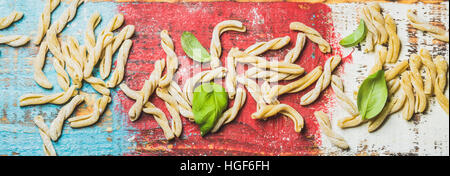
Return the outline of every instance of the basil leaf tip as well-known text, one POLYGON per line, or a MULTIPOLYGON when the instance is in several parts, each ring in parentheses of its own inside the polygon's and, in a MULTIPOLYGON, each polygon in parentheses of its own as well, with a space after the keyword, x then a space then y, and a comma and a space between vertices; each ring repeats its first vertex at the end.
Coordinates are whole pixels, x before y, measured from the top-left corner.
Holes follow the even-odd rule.
POLYGON ((205 49, 193 34, 189 32, 185 31, 182 33, 181 40, 181 44, 183 49, 187 56, 188 56, 194 60, 200 62, 209 62, 211 59, 209 52, 205 49))
POLYGON ((376 116, 381 112, 385 105, 387 101, 388 95, 388 90, 385 78, 384 70, 380 70, 375 73, 367 77, 363 82, 360 87, 358 91, 357 100, 357 104, 359 112, 363 119, 370 119, 376 116))
POLYGON ((228 107, 228 95, 224 88, 220 85, 210 82, 212 83, 204 83, 194 89, 194 92, 192 105, 192 109, 194 116, 194 122, 199 125, 202 136, 206 135, 214 126, 216 124, 217 120, 222 114, 224 110, 228 107))
POLYGON ((342 39, 339 43, 340 45, 346 47, 350 47, 354 46, 358 44, 365 39, 367 32, 368 31, 363 20, 361 19, 358 27, 353 33, 349 35, 342 39))

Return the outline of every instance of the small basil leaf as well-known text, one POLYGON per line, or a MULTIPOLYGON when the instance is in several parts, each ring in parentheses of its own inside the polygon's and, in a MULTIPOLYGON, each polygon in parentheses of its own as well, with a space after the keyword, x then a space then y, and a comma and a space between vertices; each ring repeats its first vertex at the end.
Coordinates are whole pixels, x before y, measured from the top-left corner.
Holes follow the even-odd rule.
POLYGON ((386 103, 388 95, 388 91, 384 71, 380 70, 375 73, 369 76, 364 80, 359 89, 357 99, 357 103, 359 112, 363 119, 369 119, 374 117, 380 113, 384 107, 386 103))
POLYGON ((218 118, 222 115, 223 111, 227 108, 228 104, 228 95, 224 88, 220 85, 210 82, 212 83, 204 83, 194 89, 193 102, 192 108, 194 116, 194 122, 200 126, 201 135, 203 136, 209 132, 213 128, 216 123, 218 118))
POLYGON ((209 52, 205 49, 193 34, 185 31, 182 35, 181 38, 181 44, 183 49, 188 56, 194 60, 200 62, 209 62, 211 59, 209 52))
POLYGON ((350 47, 354 46, 358 44, 365 39, 367 32, 368 31, 363 20, 361 19, 358 27, 353 33, 348 36, 344 38, 339 42, 340 44, 341 45, 345 47, 350 47))

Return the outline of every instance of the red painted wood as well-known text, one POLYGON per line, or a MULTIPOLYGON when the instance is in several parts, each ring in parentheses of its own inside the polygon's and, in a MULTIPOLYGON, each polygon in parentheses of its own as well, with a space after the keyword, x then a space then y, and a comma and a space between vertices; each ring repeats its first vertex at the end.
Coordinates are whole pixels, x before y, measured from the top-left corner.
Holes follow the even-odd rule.
MULTIPOLYGON (((178 56, 180 64, 176 78, 181 87, 187 78, 200 71, 200 64, 194 62, 185 55, 181 47, 180 38, 183 31, 191 31, 208 50, 213 29, 216 24, 224 20, 235 19, 243 22, 247 29, 247 33, 231 32, 225 32, 221 37, 223 51, 221 59, 223 64, 230 47, 238 47, 242 50, 255 43, 289 35, 292 43, 278 51, 271 51, 262 56, 283 59, 288 50, 294 46, 297 32, 289 30, 289 23, 296 21, 302 22, 318 30, 327 41, 331 41, 334 53, 340 54, 333 28, 330 8, 324 4, 290 3, 246 3, 224 2, 211 2, 209 3, 131 3, 121 4, 119 9, 125 16, 125 23, 136 25, 136 33, 133 39, 133 48, 126 67, 125 83, 134 89, 140 89, 144 81, 152 71, 154 60, 165 58, 165 54, 160 45, 159 31, 167 29, 175 44, 175 50, 178 56)), ((305 126, 301 133, 295 133, 292 122, 289 118, 279 115, 264 121, 254 120, 249 117, 257 109, 254 100, 247 93, 247 102, 236 119, 216 133, 201 137, 197 125, 183 118, 183 132, 181 138, 167 142, 160 128, 150 115, 143 114, 137 122, 129 122, 127 113, 134 101, 128 98, 120 91, 117 100, 123 104, 115 109, 123 113, 128 125, 137 130, 130 130, 130 136, 136 135, 136 148, 127 154, 134 155, 313 155, 320 152, 317 148, 320 143, 320 133, 313 112, 317 110, 323 110, 327 112, 327 106, 334 106, 329 100, 329 95, 332 91, 328 89, 320 96, 318 101, 309 106, 303 107, 299 104, 301 96, 315 86, 310 86, 307 90, 294 94, 288 94, 280 97, 280 102, 291 105, 300 112, 305 120, 305 126)), ((322 65, 332 54, 323 55, 317 45, 308 40, 300 58, 295 62, 309 71, 318 65, 322 65)), ((162 100, 153 95, 150 100, 170 117, 162 100)))

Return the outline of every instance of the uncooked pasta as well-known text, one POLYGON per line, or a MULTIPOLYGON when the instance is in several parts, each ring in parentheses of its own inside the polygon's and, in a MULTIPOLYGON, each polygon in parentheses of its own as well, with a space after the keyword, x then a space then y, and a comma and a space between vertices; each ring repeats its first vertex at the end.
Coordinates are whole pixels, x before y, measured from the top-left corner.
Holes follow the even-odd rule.
POLYGON ((70 126, 73 128, 79 128, 89 126, 95 124, 99 119, 101 115, 105 112, 106 108, 107 105, 111 102, 111 98, 109 96, 103 95, 101 98, 97 99, 95 103, 93 108, 93 112, 89 114, 85 115, 78 116, 70 118, 67 120, 70 122, 70 126))
POLYGON ((324 39, 322 38, 321 34, 314 29, 305 25, 305 24, 298 22, 294 22, 290 23, 290 29, 293 30, 304 32, 309 39, 315 43, 319 45, 320 52, 327 53, 331 52, 331 47, 329 43, 324 39))
POLYGON ((127 61, 132 44, 132 41, 130 40, 125 40, 121 47, 119 51, 115 69, 112 74, 111 78, 107 81, 106 86, 109 88, 114 88, 114 87, 122 82, 124 74, 125 74, 125 65, 127 61))
POLYGON ((325 134, 332 143, 342 149, 347 149, 350 147, 349 146, 343 137, 332 130, 332 128, 329 116, 323 112, 321 111, 315 111, 314 114, 319 124, 320 128, 324 134, 325 134))
POLYGON ((62 107, 58 113, 57 117, 53 120, 50 126, 49 133, 48 133, 50 137, 53 141, 57 141, 61 134, 62 133, 63 125, 66 119, 70 117, 75 108, 84 101, 85 97, 82 95, 77 95, 68 103, 62 107))
POLYGON ((62 104, 66 103, 69 99, 77 94, 77 91, 74 86, 71 86, 67 91, 48 95, 42 94, 28 94, 22 95, 19 99, 19 105, 22 106, 36 105, 49 103, 54 104, 62 104))
POLYGON ((36 45, 39 45, 47 32, 49 25, 50 27, 51 16, 52 12, 59 6, 60 2, 60 0, 46 0, 46 5, 45 3, 44 9, 40 17, 38 27, 38 33, 33 43, 36 45))
POLYGON ((33 121, 35 124, 39 129, 39 133, 43 142, 43 146, 44 152, 46 156, 57 156, 56 152, 53 145, 48 133, 49 130, 42 117, 43 116, 38 115, 33 118, 33 121))
POLYGON ((279 113, 280 113, 290 118, 294 123, 294 128, 295 132, 300 133, 304 125, 303 117, 293 108, 291 106, 284 104, 278 104, 276 105, 266 105, 258 109, 257 112, 253 113, 251 116, 252 119, 256 119, 265 120, 270 117, 274 116, 279 113))
POLYGON ((30 37, 29 36, 19 35, 12 35, 6 36, 0 35, 0 44, 5 44, 14 47, 18 47, 27 44, 30 39, 30 37))
POLYGON ((33 77, 36 83, 40 86, 47 89, 51 89, 53 87, 52 85, 42 70, 44 66, 46 58, 46 55, 48 50, 48 46, 46 42, 42 42, 37 55, 33 60, 33 77))
POLYGON ((22 19, 23 15, 23 13, 21 12, 14 11, 12 12, 11 12, 8 16, 0 18, 0 29, 3 29, 8 27, 13 23, 21 19, 22 19))
POLYGON ((214 27, 210 46, 211 63, 211 68, 214 69, 220 67, 221 65, 219 58, 220 58, 222 50, 220 39, 220 36, 223 32, 228 31, 232 31, 245 32, 246 30, 245 26, 243 26, 242 22, 235 20, 227 20, 221 22, 214 27))
POLYGON ((176 54, 174 50, 174 45, 172 40, 169 35, 167 30, 163 30, 160 34, 161 40, 161 46, 166 54, 166 63, 167 61, 166 68, 166 73, 161 79, 159 83, 160 88, 161 87, 167 87, 172 81, 174 75, 178 67, 178 59, 176 54))

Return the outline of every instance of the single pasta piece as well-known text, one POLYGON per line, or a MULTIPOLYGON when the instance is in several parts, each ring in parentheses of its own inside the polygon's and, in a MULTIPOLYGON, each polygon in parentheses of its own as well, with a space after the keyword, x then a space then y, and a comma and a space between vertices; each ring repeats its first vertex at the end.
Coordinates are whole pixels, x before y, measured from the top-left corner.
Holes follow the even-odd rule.
POLYGON ((301 101, 300 104, 302 105, 306 105, 310 104, 316 100, 319 96, 321 92, 327 88, 331 81, 331 74, 340 62, 341 61, 341 57, 337 55, 333 56, 327 60, 324 66, 324 70, 320 77, 319 78, 316 83, 316 87, 312 90, 301 97, 301 101))
POLYGON ((394 100, 388 101, 381 112, 375 117, 371 118, 368 122, 368 132, 373 132, 378 129, 385 120, 387 117, 387 116, 391 114, 391 111, 393 107, 396 100, 395 101, 395 97, 394 100))
MULTIPOLYGON (((360 17, 364 22, 368 30, 368 35, 369 35, 371 35, 370 38, 370 44, 372 47, 375 42, 376 44, 380 35, 379 32, 373 23, 372 16, 369 9, 365 4, 364 6, 358 9, 358 13, 360 17)), ((367 39, 370 37, 368 36, 366 37, 366 47, 368 43, 368 41, 367 39)), ((367 51, 371 51, 373 50, 369 50, 367 51)), ((367 49, 369 49, 368 47, 367 49)))
POLYGON ((39 132, 42 140, 43 142, 43 146, 44 152, 46 156, 57 156, 57 155, 51 140, 48 134, 49 129, 48 128, 43 119, 42 116, 38 115, 33 118, 33 121, 38 128, 39 128, 39 132))
POLYGON ((300 75, 304 73, 304 69, 300 66, 296 64, 284 62, 274 61, 267 61, 265 58, 256 56, 246 55, 248 56, 242 57, 236 57, 236 61, 241 63, 252 64, 252 65, 261 69, 268 69, 272 71, 277 71, 275 72, 282 73, 300 75))
POLYGON ((11 12, 8 16, 0 18, 0 29, 3 29, 8 27, 13 23, 19 20, 23 17, 23 13, 21 12, 20 12, 15 11, 11 12))
POLYGON ((210 46, 211 62, 211 68, 214 69, 220 67, 221 65, 219 58, 220 58, 222 50, 220 40, 220 36, 223 32, 232 30, 233 31, 241 32, 245 32, 247 27, 243 26, 242 22, 235 20, 227 20, 221 22, 214 27, 210 46))
MULTIPOLYGON (((80 66, 81 70, 85 69, 84 68, 84 64, 86 61, 86 46, 80 46, 78 40, 75 38, 70 36, 67 38, 68 42, 67 42, 70 54, 72 58, 76 63, 76 64, 80 66)), ((81 71, 82 74, 80 75, 83 75, 83 71, 81 71)))
POLYGON ((435 63, 437 70, 437 76, 434 85, 434 92, 436 96, 436 98, 442 109, 448 114, 449 114, 449 100, 444 94, 446 84, 447 80, 446 76, 447 76, 448 65, 447 63, 442 56, 437 56, 435 59, 435 63))
POLYGON ((343 137, 332 130, 332 128, 330 120, 328 115, 321 111, 315 111, 314 114, 320 126, 320 128, 322 131, 328 138, 333 144, 342 149, 347 149, 350 147, 349 146, 343 137))
POLYGON ((103 35, 108 35, 106 34, 112 32, 122 26, 123 22, 124 22, 124 18, 123 14, 119 13, 120 14, 116 14, 109 22, 105 28, 101 31, 100 36, 103 35))
POLYGON ((433 37, 444 42, 449 42, 449 37, 448 32, 444 29, 434 26, 425 21, 421 19, 415 14, 416 12, 416 10, 409 9, 407 13, 407 16, 411 23, 412 27, 413 27, 422 31, 427 32, 433 37))
POLYGON ((65 43, 63 43, 61 47, 64 58, 64 60, 66 64, 67 72, 69 75, 71 79, 74 86, 78 89, 82 87, 83 73, 82 67, 81 66, 78 61, 75 57, 74 54, 71 53, 70 50, 74 51, 74 49, 70 49, 68 45, 65 43))
POLYGON ((247 48, 244 52, 250 55, 258 56, 259 55, 269 50, 276 50, 280 49, 286 45, 290 42, 290 37, 288 36, 284 36, 286 37, 281 37, 273 39, 267 42, 258 42, 254 44, 247 48))
POLYGON ((403 106, 402 115, 403 119, 408 120, 410 120, 412 117, 414 113, 415 103, 415 99, 411 82, 409 74, 409 71, 402 73, 401 86, 402 89, 405 94, 407 99, 406 100, 404 108, 403 106))
POLYGON ((94 48, 96 44, 95 29, 97 27, 101 20, 101 17, 99 12, 94 12, 89 19, 87 27, 85 31, 85 35, 84 40, 85 40, 85 44, 87 47, 88 48, 94 48))
POLYGON ((410 79, 413 86, 413 90, 415 91, 415 107, 414 109, 416 113, 418 112, 422 112, 425 110, 427 103, 427 98, 423 90, 423 85, 421 77, 416 77, 416 75, 412 74, 412 72, 410 70, 409 72, 405 72, 406 74, 404 75, 410 76, 410 79))
MULTIPOLYGON (((238 76, 237 79, 238 82, 246 87, 249 93, 250 93, 257 105, 257 110, 258 110, 266 105, 266 103, 263 97, 263 95, 261 91, 261 89, 257 83, 253 80, 252 79, 240 76, 238 76)), ((279 101, 277 100, 273 100, 275 101, 268 103, 271 104, 279 104, 279 101)))
POLYGON ((161 60, 157 60, 154 65, 154 69, 151 74, 147 80, 146 79, 142 88, 139 92, 133 91, 128 91, 130 90, 126 84, 120 84, 121 89, 127 96, 136 100, 137 101, 133 104, 128 113, 131 121, 135 121, 139 118, 142 111, 142 109, 147 102, 150 96, 154 92, 158 85, 161 77, 162 72, 165 66, 165 63, 163 59, 161 60))
POLYGON ((240 110, 243 106, 245 104, 246 98, 246 93, 243 88, 239 87, 238 87, 236 91, 236 95, 233 106, 229 109, 225 111, 217 121, 211 132, 215 133, 216 132, 224 125, 229 123, 235 119, 240 110))
POLYGON ((389 63, 393 63, 397 62, 399 55, 401 45, 400 40, 397 34, 397 27, 395 22, 392 17, 388 14, 386 14, 385 17, 385 27, 389 35, 388 48, 386 60, 389 63))
POLYGON ((65 91, 69 89, 70 83, 70 79, 67 72, 64 69, 65 64, 64 60, 58 60, 60 59, 56 58, 57 57, 53 58, 53 65, 55 70, 57 74, 57 81, 59 86, 65 91))
POLYGON ((91 114, 73 117, 68 119, 72 128, 79 128, 89 126, 94 124, 98 121, 100 117, 104 112, 106 110, 106 106, 111 102, 111 98, 109 96, 103 95, 101 98, 97 99, 96 103, 94 104, 93 111, 91 114))
POLYGON ((266 105, 258 109, 257 112, 253 113, 251 116, 252 119, 260 119, 264 120, 277 114, 280 113, 290 118, 294 123, 294 128, 295 132, 300 133, 304 125, 303 118, 295 109, 288 105, 284 104, 278 104, 276 105, 266 105))
POLYGON ((0 44, 5 44, 14 47, 18 47, 27 44, 30 39, 30 37, 29 36, 19 35, 14 35, 6 36, 0 35, 0 44))
POLYGON ((374 40, 373 42, 374 34, 372 32, 368 31, 365 38, 365 44, 363 50, 366 53, 370 52, 374 50, 374 40))
POLYGON ((331 52, 331 47, 329 43, 324 39, 322 38, 321 34, 314 29, 305 25, 305 24, 298 22, 294 22, 290 23, 290 29, 293 30, 304 32, 309 39, 315 43, 319 45, 320 52, 327 53, 331 52))
POLYGON ((73 19, 76 15, 78 7, 85 1, 83 0, 72 0, 69 6, 54 23, 50 26, 48 31, 47 32, 51 31, 55 31, 55 34, 58 34, 62 32, 65 27, 69 22, 73 20, 73 19))
POLYGON ((393 102, 393 106, 390 113, 392 114, 397 112, 401 110, 405 104, 406 100, 406 96, 404 92, 402 91, 401 91, 400 95, 395 96, 395 97, 391 100, 395 102, 393 102))
POLYGON ((355 115, 357 116, 352 116, 346 117, 339 119, 338 118, 337 125, 341 128, 348 128, 358 126, 367 121, 368 120, 364 120, 361 115, 355 115))
POLYGON ((59 6, 60 2, 60 0, 46 0, 46 5, 45 3, 44 9, 40 17, 39 22, 38 29, 38 33, 33 43, 36 45, 39 45, 47 32, 48 28, 50 25, 51 17, 51 13, 59 6))
POLYGON ((58 39, 56 29, 54 29, 50 28, 47 32, 46 37, 46 41, 48 45, 48 47, 50 51, 54 56, 56 58, 59 60, 63 61, 64 59, 64 57, 62 53, 61 46, 61 45, 58 39))
POLYGON ((424 91, 426 95, 430 95, 430 97, 433 93, 433 84, 435 81, 437 73, 436 65, 434 63, 431 58, 431 56, 428 50, 423 48, 421 50, 420 48, 419 54, 421 58, 421 60, 425 68, 426 73, 424 83, 424 91))
POLYGON ((355 116, 359 115, 359 112, 357 107, 353 101, 345 95, 342 81, 338 76, 334 75, 332 75, 331 78, 331 86, 339 102, 338 104, 345 110, 350 114, 353 116, 355 116))
POLYGON ((149 102, 148 101, 143 109, 143 110, 145 113, 153 115, 156 121, 163 131, 165 136, 167 140, 170 140, 174 138, 174 133, 171 129, 169 125, 168 121, 163 111, 162 111, 151 103, 149 102))
POLYGON ((370 13, 372 18, 372 23, 375 27, 379 33, 379 37, 376 39, 378 39, 376 43, 381 45, 386 43, 387 41, 388 43, 388 36, 389 38, 387 31, 385 27, 385 21, 381 13, 381 8, 378 3, 371 3, 367 5, 367 9, 370 13))
POLYGON ((284 62, 290 63, 294 63, 298 58, 304 47, 306 40, 306 35, 303 33, 299 32, 297 35, 296 43, 295 44, 294 48, 293 48, 285 55, 284 62))
POLYGON ((44 66, 46 58, 46 55, 48 50, 48 46, 46 42, 42 42, 37 55, 34 59, 33 57, 33 70, 34 72, 33 77, 36 83, 40 86, 47 89, 51 89, 53 87, 52 85, 42 70, 44 66))
POLYGON ((227 72, 225 78, 225 87, 228 93, 229 100, 230 99, 234 99, 236 92, 237 76, 236 67, 236 61, 233 55, 233 52, 235 52, 239 49, 237 48, 231 48, 226 59, 227 68, 227 72))
POLYGON ((110 88, 114 88, 114 87, 122 82, 125 71, 125 67, 129 54, 132 45, 132 41, 128 39, 126 40, 125 40, 121 47, 119 51, 115 69, 113 72, 111 77, 106 84, 107 87, 110 88))
POLYGON ((192 77, 187 80, 186 81, 183 88, 183 95, 186 100, 192 105, 193 96, 194 88, 198 83, 210 82, 211 81, 218 78, 223 78, 226 74, 227 70, 223 67, 217 67, 217 68, 210 70, 205 71, 198 73, 192 77))
POLYGON ((178 84, 174 81, 173 80, 168 88, 168 90, 169 94, 177 101, 180 114, 185 117, 189 119, 187 120, 194 121, 194 116, 192 112, 192 108, 188 102, 183 96, 183 92, 182 91, 178 84))
POLYGON ((167 30, 163 30, 160 34, 161 38, 161 46, 165 52, 166 54, 166 60, 167 64, 166 68, 167 68, 166 74, 162 77, 159 83, 160 88, 161 87, 167 87, 172 82, 173 78, 174 75, 178 67, 178 59, 176 54, 174 51, 174 45, 172 40, 169 35, 167 30))
POLYGON ((74 96, 78 93, 74 86, 71 86, 67 91, 49 95, 41 94, 28 94, 22 95, 19 99, 19 106, 23 107, 24 106, 34 105, 50 103, 53 104, 63 104, 67 102, 70 98, 74 96))
POLYGON ((387 52, 387 48, 383 46, 381 46, 377 48, 377 55, 376 59, 375 64, 372 68, 369 73, 369 75, 373 74, 380 70, 383 70, 383 67, 386 61, 387 52))
POLYGON ((385 80, 388 81, 392 80, 393 79, 405 71, 408 67, 408 65, 409 65, 407 60, 406 60, 397 64, 394 68, 390 69, 385 72, 385 80))
POLYGON ((167 87, 163 88, 158 87, 156 90, 156 95, 164 101, 167 109, 169 112, 172 118, 172 121, 171 128, 176 137, 178 137, 181 135, 182 129, 182 122, 179 113, 178 106, 179 106, 175 98, 172 97, 169 93, 167 89, 167 87))
POLYGON ((84 77, 87 78, 91 76, 92 72, 92 71, 94 67, 100 59, 103 49, 112 42, 113 38, 113 33, 111 32, 109 32, 102 35, 100 35, 98 39, 94 48, 87 48, 89 53, 87 63, 85 63, 84 73, 84 77))
POLYGON ((109 75, 111 70, 112 58, 113 54, 117 51, 116 50, 124 43, 122 42, 130 38, 134 33, 135 28, 134 25, 128 25, 123 28, 119 34, 114 37, 112 42, 108 45, 106 47, 104 50, 104 56, 100 63, 99 69, 101 78, 106 79, 109 75))
POLYGON ((110 95, 110 91, 107 87, 106 83, 101 79, 93 76, 92 76, 88 78, 83 79, 88 83, 98 92, 103 95, 109 96, 110 95))
POLYGON ((49 133, 48 133, 50 137, 53 141, 57 141, 60 136, 62 132, 63 125, 65 120, 70 117, 76 107, 84 101, 85 97, 82 95, 77 95, 68 103, 62 107, 58 113, 57 117, 53 120, 50 126, 49 133))
POLYGON ((322 72, 322 68, 321 66, 317 66, 317 67, 303 77, 297 80, 285 85, 277 85, 273 86, 268 94, 263 99, 267 102, 272 102, 276 100, 278 96, 279 96, 286 93, 295 93, 300 91, 306 88, 312 84, 321 76, 322 72))

